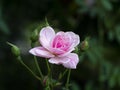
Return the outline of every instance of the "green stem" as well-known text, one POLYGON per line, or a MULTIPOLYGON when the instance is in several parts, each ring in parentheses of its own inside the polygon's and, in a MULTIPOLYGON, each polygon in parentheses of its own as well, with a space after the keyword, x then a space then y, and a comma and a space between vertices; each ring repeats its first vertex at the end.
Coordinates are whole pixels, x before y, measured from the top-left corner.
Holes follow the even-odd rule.
POLYGON ((69 90, 69 81, 70 77, 71 69, 69 69, 67 79, 66 86, 66 90, 69 90))
POLYGON ((48 81, 47 87, 49 87, 49 89, 47 90, 53 90, 53 86, 52 79, 52 74, 50 66, 47 59, 46 58, 46 63, 48 71, 48 76, 50 81, 48 81), (50 88, 50 86, 51 86, 51 87, 50 88))
POLYGON ((36 56, 34 56, 35 63, 38 70, 41 77, 42 79, 43 77, 43 75, 39 66, 36 56))
POLYGON ((47 90, 51 90, 49 86, 48 86, 44 89, 47 90))
POLYGON ((36 75, 26 64, 22 61, 21 57, 18 57, 19 62, 30 72, 31 72, 32 75, 37 79, 41 81, 41 78, 36 75))
MULTIPOLYGON (((37 60, 36 56, 34 56, 35 63, 39 73, 42 79, 43 79, 43 75, 41 71, 40 67, 37 60)), ((35 42, 34 44, 31 40, 31 47, 33 48, 35 44, 35 42)))
POLYGON ((49 82, 50 83, 49 81, 47 86, 46 84, 46 89, 44 90, 52 90, 50 87, 50 86, 49 82))
POLYGON ((48 76, 50 73, 50 67, 47 59, 46 58, 46 63, 48 70, 48 76))
POLYGON ((64 78, 64 76, 68 70, 67 68, 59 78, 60 81, 62 78, 63 76, 64 78))

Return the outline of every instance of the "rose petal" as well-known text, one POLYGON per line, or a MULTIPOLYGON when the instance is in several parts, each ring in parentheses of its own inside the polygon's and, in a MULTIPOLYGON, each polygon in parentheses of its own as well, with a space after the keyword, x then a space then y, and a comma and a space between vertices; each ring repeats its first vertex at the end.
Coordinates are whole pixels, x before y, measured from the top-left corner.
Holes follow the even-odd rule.
POLYGON ((55 56, 44 48, 42 47, 36 47, 31 49, 30 50, 29 52, 34 55, 37 56, 38 56, 46 58, 50 58, 55 56))
POLYGON ((70 36, 72 44, 70 48, 71 49, 77 46, 80 42, 80 37, 76 34, 72 32, 66 32, 66 35, 70 36))
POLYGON ((49 62, 53 64, 61 64, 66 63, 70 61, 70 59, 66 57, 54 57, 50 59, 49 58, 49 62))
POLYGON ((50 48, 50 50, 53 54, 57 55, 57 56, 65 53, 66 52, 58 48, 50 48))
POLYGON ((63 57, 54 57, 50 59, 49 60, 50 63, 55 64, 62 64, 64 67, 72 69, 76 69, 76 67, 79 61, 78 55, 74 53, 69 53, 67 56, 63 57))
POLYGON ((40 34, 40 38, 39 38, 41 45, 47 49, 49 49, 50 43, 50 42, 53 38, 55 35, 55 33, 52 27, 48 26, 44 28, 42 28, 42 31, 41 29, 39 36, 40 34))
POLYGON ((62 31, 61 31, 60 31, 55 34, 57 35, 62 35, 66 33, 62 31))
POLYGON ((63 54, 58 55, 58 57, 62 57, 66 56, 74 50, 75 50, 75 48, 71 48, 73 49, 69 49, 66 53, 65 51, 63 54))
POLYGON ((70 59, 69 62, 65 63, 63 63, 63 66, 70 69, 76 69, 76 67, 79 61, 78 55, 74 53, 71 53, 66 56, 70 59))
POLYGON ((80 37, 76 34, 72 32, 65 32, 67 33, 61 32, 56 33, 59 35, 65 34, 64 35, 70 38, 70 42, 71 44, 67 51, 60 55, 58 55, 58 57, 62 57, 65 56, 70 53, 74 50, 75 50, 75 48, 80 42, 80 37))

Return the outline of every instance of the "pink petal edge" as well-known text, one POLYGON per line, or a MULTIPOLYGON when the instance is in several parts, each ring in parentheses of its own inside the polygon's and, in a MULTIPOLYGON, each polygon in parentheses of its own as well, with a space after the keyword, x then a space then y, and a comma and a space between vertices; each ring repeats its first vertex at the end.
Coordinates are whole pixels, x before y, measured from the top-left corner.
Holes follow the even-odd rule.
POLYGON ((67 57, 71 60, 70 61, 66 63, 63 63, 63 66, 70 69, 76 69, 77 65, 79 61, 78 55, 74 53, 70 53, 67 57))
POLYGON ((61 64, 65 67, 71 69, 76 69, 76 67, 79 61, 78 55, 74 53, 70 53, 66 56, 62 57, 54 57, 50 59, 49 60, 50 63, 55 64, 61 64))
POLYGON ((39 34, 39 40, 41 45, 45 48, 49 50, 51 40, 52 40, 55 35, 55 32, 53 28, 49 26, 46 27, 41 29, 40 33, 39 34))
POLYGON ((49 59, 49 63, 56 64, 61 64, 69 62, 69 59, 65 57, 54 57, 49 59))
POLYGON ((30 53, 36 56, 47 58, 50 58, 55 56, 44 48, 42 47, 36 47, 31 49, 30 48, 29 53, 30 53))
POLYGON ((76 34, 72 32, 66 32, 66 35, 69 35, 71 38, 71 42, 73 42, 73 43, 70 48, 70 49, 75 47, 80 43, 80 39, 79 35, 76 34))

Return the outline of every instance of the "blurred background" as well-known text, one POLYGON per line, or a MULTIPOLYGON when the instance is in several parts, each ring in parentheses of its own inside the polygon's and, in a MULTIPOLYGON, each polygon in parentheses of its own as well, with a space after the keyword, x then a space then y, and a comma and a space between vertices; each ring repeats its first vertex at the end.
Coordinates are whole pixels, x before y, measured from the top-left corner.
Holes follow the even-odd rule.
MULTIPOLYGON (((41 83, 32 76, 15 58, 12 54, 9 46, 5 43, 8 41, 17 45, 21 50, 23 59, 25 63, 35 71, 37 70, 34 64, 33 57, 27 52, 30 48, 30 38, 31 34, 38 26, 43 25, 45 21, 45 17, 47 17, 49 24, 54 28, 58 28, 63 31, 72 31, 80 35, 82 42, 86 37, 90 37, 89 42, 90 47, 80 58, 80 62, 76 70, 72 70, 71 81, 71 90, 120 90, 120 33, 120 0, 0 0, 0 90, 42 90, 41 83)), ((46 67, 45 66, 43 60, 39 60, 40 67, 42 67, 43 72, 46 67)), ((55 73, 60 70, 56 69, 55 73)), ((60 66, 55 66, 58 67, 65 69, 60 66)), ((63 82, 67 81, 63 78, 63 82)))

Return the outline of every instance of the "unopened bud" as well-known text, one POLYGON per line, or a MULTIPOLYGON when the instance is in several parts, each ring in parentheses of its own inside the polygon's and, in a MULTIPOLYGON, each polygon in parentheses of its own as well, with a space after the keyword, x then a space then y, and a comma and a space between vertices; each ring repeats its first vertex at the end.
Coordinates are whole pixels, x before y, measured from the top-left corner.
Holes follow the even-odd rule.
POLYGON ((20 49, 15 45, 11 43, 7 42, 7 44, 11 46, 11 50, 13 54, 17 57, 20 56, 20 49))
POLYGON ((82 41, 82 42, 80 47, 82 51, 84 51, 88 49, 89 48, 89 44, 87 40, 86 40, 82 41))
POLYGON ((78 47, 75 47, 75 53, 78 53, 79 51, 78 47))
POLYGON ((38 30, 34 30, 32 33, 30 38, 32 42, 36 42, 38 39, 38 30))

